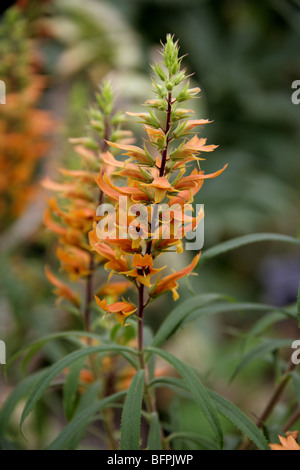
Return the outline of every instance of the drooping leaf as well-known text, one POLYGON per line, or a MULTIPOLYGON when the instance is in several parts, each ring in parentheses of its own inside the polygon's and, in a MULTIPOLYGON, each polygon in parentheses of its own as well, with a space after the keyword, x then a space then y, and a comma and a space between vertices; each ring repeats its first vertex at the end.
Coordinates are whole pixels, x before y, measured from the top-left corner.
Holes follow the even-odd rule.
POLYGON ((258 233, 256 234, 247 235, 235 238, 219 244, 207 250, 201 255, 198 266, 199 266, 209 259, 210 259, 219 255, 238 248, 242 246, 254 243, 261 242, 270 241, 287 243, 295 245, 300 247, 300 240, 296 238, 290 236, 273 233, 258 233))
POLYGON ((232 423, 252 440, 260 450, 270 450, 267 442, 262 433, 256 425, 238 408, 232 403, 215 392, 210 390, 209 394, 213 400, 218 410, 221 414, 229 419, 232 423))
MULTIPOLYGON (((269 450, 266 440, 259 428, 237 407, 225 398, 215 392, 208 390, 208 393, 213 401, 219 413, 227 418, 256 444, 259 449, 264 450, 269 450)), ((153 380, 151 384, 156 386, 161 384, 163 386, 169 386, 173 389, 175 388, 181 389, 187 392, 188 388, 184 381, 181 379, 170 377, 160 377, 153 380)))
POLYGON ((63 390, 63 403, 65 415, 67 420, 70 421, 72 417, 75 410, 76 394, 78 389, 80 372, 81 371, 85 361, 85 358, 81 358, 70 366, 69 371, 67 375, 63 390))
POLYGON ((268 328, 281 321, 286 318, 283 314, 284 313, 276 311, 266 315, 262 316, 255 324, 246 335, 246 343, 247 343, 253 338, 260 335, 268 328))
POLYGON ((152 346, 155 347, 159 346, 177 330, 185 319, 193 312, 200 310, 200 308, 208 304, 220 299, 224 299, 224 296, 217 294, 211 293, 213 294, 202 294, 188 299, 183 302, 179 305, 174 308, 164 321, 157 332, 155 336, 153 341, 152 346))
POLYGON ((8 426, 11 415, 18 404, 30 391, 34 384, 45 371, 45 369, 38 372, 31 375, 31 376, 27 377, 19 382, 9 396, 3 405, 0 412, 0 437, 4 436, 8 426))
POLYGON ((160 356, 172 365, 183 378, 188 389, 191 393, 196 403, 197 403, 214 434, 221 449, 223 445, 223 433, 220 421, 217 414, 216 409, 209 395, 207 390, 203 385, 193 369, 189 366, 168 352, 154 347, 148 347, 146 350, 160 356))
POLYGON ((279 348, 290 347, 291 341, 286 339, 276 339, 274 340, 266 340, 250 350, 250 351, 246 353, 235 369, 231 377, 231 381, 248 365, 254 361, 263 357, 279 348))
POLYGON ((103 353, 115 353, 122 354, 123 352, 136 354, 136 351, 130 348, 123 346, 91 346, 93 347, 88 347, 72 352, 48 368, 37 380, 32 389, 23 411, 20 425, 21 429, 25 419, 32 410, 44 392, 48 387, 53 379, 64 369, 69 366, 77 360, 81 358, 86 357, 92 354, 103 353))
POLYGON ((257 303, 239 302, 224 302, 222 303, 218 303, 206 306, 194 312, 187 316, 183 323, 183 325, 189 322, 191 322, 203 315, 217 314, 224 313, 237 312, 250 311, 269 312, 273 310, 276 310, 281 312, 283 316, 290 318, 294 318, 293 314, 289 311, 284 309, 280 309, 276 307, 264 304, 257 303))
POLYGON ((93 333, 86 332, 82 331, 68 331, 66 332, 61 332, 48 335, 30 344, 23 348, 13 355, 7 363, 6 365, 7 369, 12 363, 26 352, 28 352, 24 360, 26 363, 32 357, 48 342, 57 339, 66 339, 74 337, 85 337, 98 340, 99 341, 103 341, 103 336, 93 333))

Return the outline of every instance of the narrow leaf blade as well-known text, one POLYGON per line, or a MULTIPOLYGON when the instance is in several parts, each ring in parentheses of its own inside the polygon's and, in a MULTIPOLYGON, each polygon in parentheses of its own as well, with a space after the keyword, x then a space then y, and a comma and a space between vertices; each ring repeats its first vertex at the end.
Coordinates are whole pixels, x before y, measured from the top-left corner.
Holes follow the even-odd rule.
POLYGON ((125 401, 122 415, 121 428, 121 433, 120 450, 140 450, 140 434, 141 414, 142 402, 145 380, 145 370, 139 370, 134 376, 129 387, 125 401))

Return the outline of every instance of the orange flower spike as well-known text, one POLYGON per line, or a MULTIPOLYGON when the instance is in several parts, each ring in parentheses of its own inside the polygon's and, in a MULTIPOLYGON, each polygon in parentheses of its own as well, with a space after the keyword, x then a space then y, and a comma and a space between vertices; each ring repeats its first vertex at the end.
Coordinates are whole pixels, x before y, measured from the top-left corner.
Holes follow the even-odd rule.
POLYGON ((80 305, 80 300, 78 294, 74 293, 70 287, 59 279, 53 274, 48 266, 45 266, 45 274, 49 282, 56 288, 54 291, 55 295, 58 297, 64 298, 68 300, 74 305, 77 307, 81 306, 80 305))
POLYGON ((95 296, 96 303, 107 313, 111 313, 115 315, 116 320, 123 326, 125 321, 127 317, 131 315, 137 310, 136 306, 126 301, 117 302, 112 304, 108 305, 106 299, 101 300, 99 297, 95 296))
POLYGON ((286 433, 287 437, 285 437, 278 435, 281 444, 268 444, 272 451, 273 450, 300 450, 300 446, 297 442, 298 438, 298 431, 294 431, 292 432, 288 432, 286 433))
POLYGON ((183 269, 167 276, 162 279, 156 284, 151 292, 151 297, 155 297, 162 294, 167 291, 172 291, 174 300, 177 300, 179 296, 177 292, 178 285, 176 281, 181 278, 186 276, 192 272, 197 265, 200 257, 200 253, 196 255, 190 265, 183 269))
POLYGON ((134 269, 123 273, 122 274, 130 276, 135 278, 139 283, 144 285, 150 288, 150 277, 155 274, 156 274, 166 267, 158 269, 153 268, 153 259, 151 255, 147 254, 143 255, 139 254, 134 254, 132 263, 134 269))

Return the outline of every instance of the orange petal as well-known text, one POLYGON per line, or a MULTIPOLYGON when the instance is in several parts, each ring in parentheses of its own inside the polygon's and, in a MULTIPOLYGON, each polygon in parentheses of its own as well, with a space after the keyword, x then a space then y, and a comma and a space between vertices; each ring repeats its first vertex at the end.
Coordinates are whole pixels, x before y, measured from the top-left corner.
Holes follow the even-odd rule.
POLYGON ((70 287, 59 279, 53 274, 48 266, 45 266, 45 273, 47 278, 52 285, 56 287, 55 292, 54 290, 55 294, 59 297, 62 297, 67 299, 77 307, 81 306, 80 305, 80 300, 78 294, 74 293, 70 287))

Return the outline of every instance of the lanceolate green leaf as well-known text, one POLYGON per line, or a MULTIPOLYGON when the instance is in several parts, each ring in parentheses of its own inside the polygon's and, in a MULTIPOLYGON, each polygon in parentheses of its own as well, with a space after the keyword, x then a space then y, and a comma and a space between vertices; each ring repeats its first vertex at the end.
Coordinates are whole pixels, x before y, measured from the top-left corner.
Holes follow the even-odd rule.
POLYGON ((239 409, 229 401, 224 398, 220 395, 213 391, 209 390, 209 394, 213 400, 218 410, 221 414, 229 419, 238 428, 244 433, 256 444, 259 449, 265 450, 269 450, 269 448, 266 440, 261 432, 253 422, 239 409))
POLYGON ((246 335, 245 345, 246 344, 251 340, 249 339, 251 339, 263 333, 266 329, 283 320, 285 317, 282 312, 275 311, 266 315, 263 315, 255 324, 246 335))
POLYGON ((120 450, 140 450, 140 434, 141 416, 142 402, 145 380, 145 370, 139 370, 134 376, 130 384, 125 401, 122 415, 121 426, 121 431, 120 450))
POLYGON ((184 324, 191 322, 203 315, 217 314, 230 312, 259 311, 263 312, 267 312, 271 311, 275 309, 278 311, 280 310, 284 316, 291 318, 295 318, 292 313, 276 307, 271 306, 263 304, 255 303, 228 302, 227 302, 226 302, 209 305, 202 308, 197 311, 191 312, 191 314, 187 316, 183 323, 184 324))
MULTIPOLYGON (((74 337, 85 337, 98 340, 102 342, 103 338, 99 335, 82 331, 69 331, 67 332, 61 332, 48 335, 42 338, 23 348, 13 355, 7 363, 6 367, 8 368, 15 360, 21 356, 27 351, 28 358, 32 357, 35 354, 48 342, 57 339, 66 339, 74 337)), ((25 361, 29 360, 25 358, 25 361)))
POLYGON ((202 294, 188 299, 183 302, 174 308, 164 321, 157 332, 155 336, 153 341, 152 346, 156 347, 161 344, 177 330, 185 319, 193 312, 197 312, 202 307, 217 300, 224 299, 223 295, 212 293, 210 294, 202 294))
POLYGON ((229 301, 225 302, 216 302, 216 300, 224 299, 224 296, 217 294, 203 294, 192 298, 191 298, 178 305, 170 314, 162 324, 155 336, 152 346, 156 347, 160 345, 174 333, 174 332, 187 323, 191 322, 205 315, 211 315, 229 312, 240 311, 240 312, 247 311, 270 311, 275 310, 284 316, 294 318, 294 315, 289 311, 268 305, 256 303, 241 303, 229 301))
POLYGON ((235 378, 237 374, 253 361, 263 357, 272 352, 280 348, 289 347, 291 344, 291 340, 283 339, 279 339, 275 340, 266 340, 262 343, 252 349, 247 353, 244 356, 232 374, 231 381, 235 378))
POLYGON ((278 234, 274 233, 259 233, 255 234, 247 235, 235 238, 219 244, 205 251, 201 256, 198 265, 199 266, 209 259, 210 259, 219 255, 240 247, 248 244, 268 241, 289 243, 300 247, 300 240, 296 238, 285 235, 278 234))
POLYGON ((38 372, 26 378, 19 382, 9 396, 3 405, 0 412, 0 437, 4 436, 11 416, 16 406, 20 401, 22 399, 29 393, 34 384, 45 371, 45 369, 38 372))
MULTIPOLYGON (((227 418, 256 444, 259 449, 264 450, 269 450, 266 440, 261 431, 257 427, 242 411, 229 401, 215 392, 208 390, 209 395, 213 401, 219 413, 227 418)), ((183 380, 177 378, 161 377, 153 380, 151 384, 155 386, 160 385, 165 386, 169 386, 173 389, 176 388, 182 389, 186 392, 188 388, 183 380)))
POLYGON ((161 433, 160 424, 158 414, 157 412, 153 412, 152 414, 151 412, 151 417, 149 433, 148 438, 147 450, 162 450, 162 446, 161 433))
POLYGON ((75 435, 79 432, 83 433, 90 421, 93 417, 97 413, 102 409, 106 407, 112 403, 117 401, 124 396, 127 392, 120 392, 115 394, 101 400, 91 405, 75 416, 72 420, 63 430, 59 435, 49 446, 46 450, 60 450, 67 449, 72 438, 75 435))
POLYGON ((47 369, 39 378, 34 385, 32 389, 23 411, 20 424, 21 428, 24 421, 44 392, 48 387, 53 379, 64 369, 69 366, 77 360, 81 358, 86 357, 92 354, 103 353, 116 353, 121 354, 124 352, 136 353, 131 348, 120 346, 94 346, 92 347, 87 347, 73 352, 57 362, 47 369))
POLYGON ((216 438, 221 449, 223 445, 223 431, 214 405, 206 389, 203 385, 193 369, 189 366, 168 352, 152 347, 146 348, 146 350, 160 356, 172 365, 183 378, 188 389, 201 410, 216 438))

